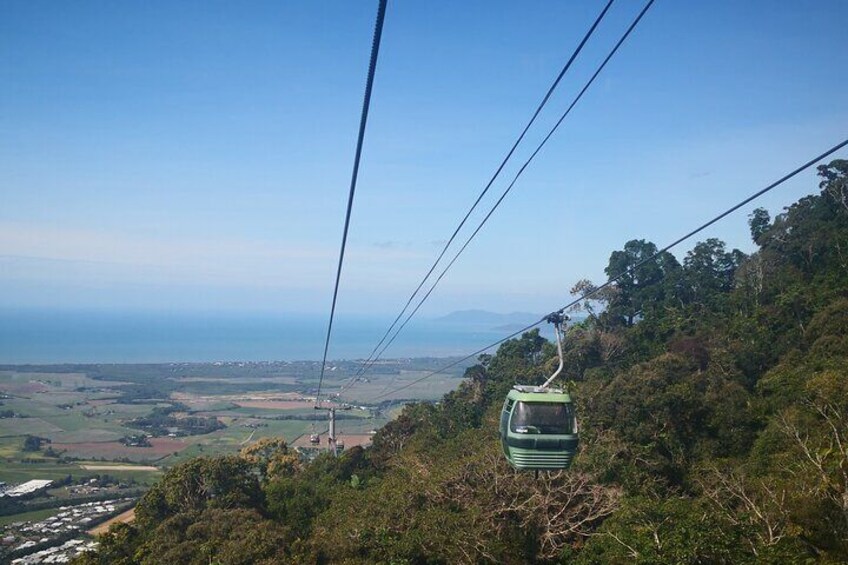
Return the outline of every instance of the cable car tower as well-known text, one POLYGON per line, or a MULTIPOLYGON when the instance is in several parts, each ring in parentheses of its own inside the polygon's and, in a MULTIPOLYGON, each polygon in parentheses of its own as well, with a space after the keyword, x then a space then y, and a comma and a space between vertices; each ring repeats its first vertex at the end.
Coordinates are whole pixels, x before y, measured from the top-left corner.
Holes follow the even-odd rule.
MULTIPOLYGON (((328 448, 335 457, 339 454, 339 448, 344 449, 344 442, 337 442, 336 429, 336 407, 332 406, 326 408, 321 406, 319 398, 318 403, 313 409, 320 410, 326 410, 328 413, 329 426, 328 427, 328 448)), ((320 444, 320 436, 313 434, 310 437, 310 442, 314 445, 320 444)))
POLYGON ((559 360, 558 368, 541 386, 515 385, 508 394, 502 409, 499 428, 504 455, 512 466, 519 470, 554 470, 567 469, 570 465, 578 447, 578 431, 573 402, 569 394, 561 389, 550 387, 551 383, 559 376, 564 367, 563 352, 563 323, 568 319, 560 311, 547 316, 546 321, 553 324, 556 337, 559 360))

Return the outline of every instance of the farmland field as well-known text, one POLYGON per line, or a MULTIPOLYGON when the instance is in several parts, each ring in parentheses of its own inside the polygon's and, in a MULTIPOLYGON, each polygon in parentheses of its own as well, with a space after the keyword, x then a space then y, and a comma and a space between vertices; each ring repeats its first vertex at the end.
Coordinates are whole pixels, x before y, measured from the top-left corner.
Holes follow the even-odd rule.
POLYGON ((375 373, 359 377, 360 362, 335 362, 323 381, 320 410, 316 410, 316 383, 319 365, 314 362, 111 365, 0 366, 0 483, 0 487, 17 485, 34 479, 54 482, 21 498, 0 498, 0 531, 20 545, 26 537, 26 523, 43 521, 70 507, 97 514, 100 502, 119 499, 125 501, 108 522, 81 530, 97 534, 115 522, 133 519, 131 507, 171 467, 196 457, 233 454, 264 438, 280 438, 307 459, 326 450, 370 445, 376 430, 398 415, 408 400, 433 400, 458 385, 461 368, 445 375, 434 375, 418 385, 412 382, 428 375, 446 360, 431 359, 382 361, 375 373), (328 437, 330 408, 335 415, 336 444, 328 437), (311 434, 320 436, 317 445, 310 441, 311 434), (385 395, 402 386, 405 390, 385 395))
MULTIPOLYGON (((319 365, 314 362, 270 363, 197 363, 134 365, 102 365, 0 366, 0 408, 6 417, 0 418, 0 481, 12 484, 31 479, 76 479, 100 472, 150 485, 168 467, 195 456, 235 453, 249 443, 265 437, 283 437, 290 445, 312 448, 307 439, 310 433, 326 434, 328 427, 327 412, 314 410, 315 383, 319 365), (38 439, 37 448, 25 449, 25 441, 32 436, 38 439)), ((387 390, 407 385, 446 362, 439 359, 382 361, 378 372, 357 380, 341 397, 325 400, 349 385, 361 366, 355 362, 336 362, 324 378, 325 408, 337 407, 337 433, 347 446, 370 443, 370 433, 396 415, 404 400, 430 400, 457 386, 462 369, 430 378, 426 382, 375 400, 387 390)))
POLYGON ((150 447, 132 447, 126 446, 116 441, 96 442, 96 441, 73 443, 53 443, 52 448, 68 456, 80 459, 94 459, 106 461, 115 461, 122 460, 154 462, 170 454, 179 452, 188 447, 189 443, 173 438, 149 438, 150 447))
POLYGON ((86 470, 101 471, 150 471, 154 472, 158 470, 158 468, 153 466, 131 465, 80 465, 80 467, 86 470))

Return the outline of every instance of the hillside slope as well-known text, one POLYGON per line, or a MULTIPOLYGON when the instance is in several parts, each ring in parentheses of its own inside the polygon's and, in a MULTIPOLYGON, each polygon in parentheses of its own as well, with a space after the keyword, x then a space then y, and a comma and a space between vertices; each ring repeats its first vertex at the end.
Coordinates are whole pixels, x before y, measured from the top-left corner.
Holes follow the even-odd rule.
MULTIPOLYGON (((503 397, 514 383, 539 384, 555 363, 554 347, 534 331, 508 342, 467 371, 462 385, 437 404, 413 404, 378 433, 370 450, 352 449, 339 459, 323 458, 303 466, 281 441, 249 446, 240 457, 195 460, 173 469, 138 505, 136 524, 116 526, 102 541, 100 552, 83 558, 82 563, 444 563, 499 562, 653 563, 848 562, 848 191, 848 161, 836 161, 820 168, 821 192, 804 198, 773 219, 762 209, 750 216, 751 233, 760 250, 748 257, 714 239, 697 244, 681 262, 669 254, 642 267, 582 307, 589 318, 569 329, 565 376, 578 401, 582 445, 572 470, 539 476, 512 471, 501 455, 495 426, 503 397)), ((651 242, 633 240, 612 254, 607 272, 611 276, 657 250, 651 242)), ((592 287, 590 281, 579 282, 575 294, 592 287)))

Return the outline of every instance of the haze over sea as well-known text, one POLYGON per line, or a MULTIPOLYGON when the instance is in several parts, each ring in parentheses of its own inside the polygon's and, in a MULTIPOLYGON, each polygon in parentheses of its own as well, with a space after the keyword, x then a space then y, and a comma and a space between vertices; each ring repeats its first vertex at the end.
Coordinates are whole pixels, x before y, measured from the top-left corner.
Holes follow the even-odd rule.
MULTIPOLYGON (((327 320, 318 316, 165 312, 112 312, 85 310, 44 309, 0 309, 0 364, 205 362, 230 361, 321 360, 327 320)), ((443 357, 468 354, 507 335, 511 329, 489 323, 417 319, 411 322, 386 353, 387 358, 410 357, 443 357)), ((367 357, 392 320, 360 317, 352 318, 341 316, 335 321, 329 359, 354 359, 367 357)))

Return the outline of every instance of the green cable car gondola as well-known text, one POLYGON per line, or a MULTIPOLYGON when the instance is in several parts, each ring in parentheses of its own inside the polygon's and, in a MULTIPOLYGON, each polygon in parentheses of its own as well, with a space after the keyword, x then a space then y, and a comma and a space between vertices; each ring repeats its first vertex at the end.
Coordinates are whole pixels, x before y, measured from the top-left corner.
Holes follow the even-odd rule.
POLYGON ((561 325, 564 319, 559 313, 547 317, 554 324, 559 356, 559 368, 542 386, 530 386, 516 385, 508 394, 503 406, 500 421, 500 433, 504 455, 512 466, 520 470, 554 470, 567 469, 570 465, 578 447, 578 431, 573 402, 569 394, 559 389, 549 388, 550 383, 562 372, 563 363, 561 325))

